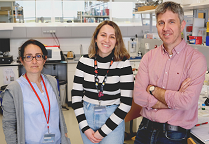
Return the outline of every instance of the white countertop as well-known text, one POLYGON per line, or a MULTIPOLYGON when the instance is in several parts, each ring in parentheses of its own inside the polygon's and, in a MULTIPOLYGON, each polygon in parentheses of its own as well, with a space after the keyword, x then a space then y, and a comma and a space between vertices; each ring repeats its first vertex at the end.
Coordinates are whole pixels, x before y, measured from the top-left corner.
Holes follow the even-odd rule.
MULTIPOLYGON (((195 136, 204 143, 207 144, 209 144, 209 123, 208 124, 204 124, 199 126, 196 126, 191 129, 191 134, 193 134, 195 136), (208 141, 205 141, 206 140, 208 141)), ((209 122, 209 110, 209 106, 205 106, 205 110, 202 110, 202 105, 206 99, 205 96, 201 95, 200 95, 199 99, 200 105, 201 106, 199 110, 198 111, 198 123, 196 124, 206 123, 204 122, 209 122)))

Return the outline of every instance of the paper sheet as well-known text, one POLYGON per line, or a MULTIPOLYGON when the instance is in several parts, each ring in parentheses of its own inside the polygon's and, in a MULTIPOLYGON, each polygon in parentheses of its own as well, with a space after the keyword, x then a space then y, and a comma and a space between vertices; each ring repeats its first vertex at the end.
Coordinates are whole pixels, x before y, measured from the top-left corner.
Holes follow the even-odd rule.
POLYGON ((196 126, 192 128, 192 129, 191 133, 201 140, 205 143, 209 144, 207 143, 209 143, 209 124, 204 124, 206 125, 201 125, 196 127, 196 126))
MULTIPOLYGON (((201 126, 196 126, 191 129, 191 133, 194 135, 204 143, 207 144, 209 144, 209 123, 208 124, 200 125, 201 126)), ((196 124, 206 123, 204 122, 209 122, 209 110, 209 106, 206 106, 204 111, 203 109, 202 111, 201 107, 198 111, 198 123, 196 124)), ((203 97, 205 96, 200 96, 199 99, 200 104, 204 103, 204 102, 206 98, 203 97)))
POLYGON ((16 79, 15 76, 14 72, 12 68, 4 68, 3 71, 3 73, 4 85, 8 85, 9 84, 16 79))

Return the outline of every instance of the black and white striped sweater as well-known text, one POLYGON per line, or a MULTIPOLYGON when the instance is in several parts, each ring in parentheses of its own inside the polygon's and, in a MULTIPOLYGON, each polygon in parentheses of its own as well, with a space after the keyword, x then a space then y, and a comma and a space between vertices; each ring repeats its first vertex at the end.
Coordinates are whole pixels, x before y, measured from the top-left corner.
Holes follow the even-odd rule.
MULTIPOLYGON (((131 68, 129 60, 125 59, 121 61, 114 61, 109 71, 103 93, 105 94, 102 96, 101 105, 111 105, 115 104, 119 105, 113 114, 109 117, 104 125, 98 130, 100 134, 104 137, 112 131, 122 122, 126 115, 129 111, 131 107, 132 101, 132 91, 134 87, 132 68, 131 68)), ((72 92, 72 105, 80 127, 83 132, 89 128, 84 112, 83 107, 83 100, 93 104, 99 104, 98 97, 98 92, 95 85, 94 64, 94 58, 90 58, 86 55, 81 57, 78 63, 75 74, 72 92)), ((104 58, 97 56, 98 73, 99 83, 99 89, 109 67, 112 56, 112 53, 110 55, 104 58)))

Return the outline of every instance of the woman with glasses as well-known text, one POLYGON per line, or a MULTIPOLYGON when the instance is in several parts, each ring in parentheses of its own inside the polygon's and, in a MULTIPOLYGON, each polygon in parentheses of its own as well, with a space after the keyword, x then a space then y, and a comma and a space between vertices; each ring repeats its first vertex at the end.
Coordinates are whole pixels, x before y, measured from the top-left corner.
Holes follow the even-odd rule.
POLYGON ((27 40, 21 47, 19 55, 20 61, 24 67, 26 71, 22 76, 15 81, 8 85, 5 91, 1 94, 3 98, 2 109, 3 107, 3 120, 2 120, 5 137, 7 144, 17 143, 18 144, 38 144, 42 143, 55 144, 70 144, 70 140, 67 137, 67 130, 62 111, 61 107, 58 93, 57 82, 55 78, 49 75, 41 74, 42 70, 47 58, 47 51, 44 45, 38 41, 34 40, 27 40))

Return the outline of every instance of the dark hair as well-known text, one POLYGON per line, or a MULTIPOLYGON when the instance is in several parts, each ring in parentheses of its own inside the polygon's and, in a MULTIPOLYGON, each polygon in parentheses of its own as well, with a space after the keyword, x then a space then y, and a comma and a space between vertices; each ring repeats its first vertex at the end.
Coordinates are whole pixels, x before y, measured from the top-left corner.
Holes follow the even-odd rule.
POLYGON ((174 13, 178 14, 178 15, 180 22, 181 23, 184 19, 184 13, 183 9, 180 4, 174 2, 169 1, 162 3, 156 7, 158 8, 155 9, 155 14, 157 19, 159 14, 163 14, 168 10, 172 11, 174 13))
POLYGON ((116 42, 114 50, 114 60, 116 61, 120 61, 124 59, 122 58, 126 57, 128 60, 130 57, 130 56, 128 52, 125 47, 120 29, 117 24, 112 21, 104 21, 100 23, 95 30, 92 37, 91 43, 89 47, 88 54, 90 58, 94 57, 97 54, 98 50, 97 52, 97 47, 95 43, 95 41, 97 38, 98 34, 100 30, 104 25, 108 25, 114 28, 115 32, 116 42))
POLYGON ((44 45, 40 42, 36 40, 30 39, 28 40, 20 47, 19 54, 19 59, 20 57, 23 58, 24 56, 24 51, 27 46, 31 44, 35 45, 39 47, 41 48, 39 49, 41 49, 44 56, 44 60, 46 55, 47 57, 47 51, 44 45))

